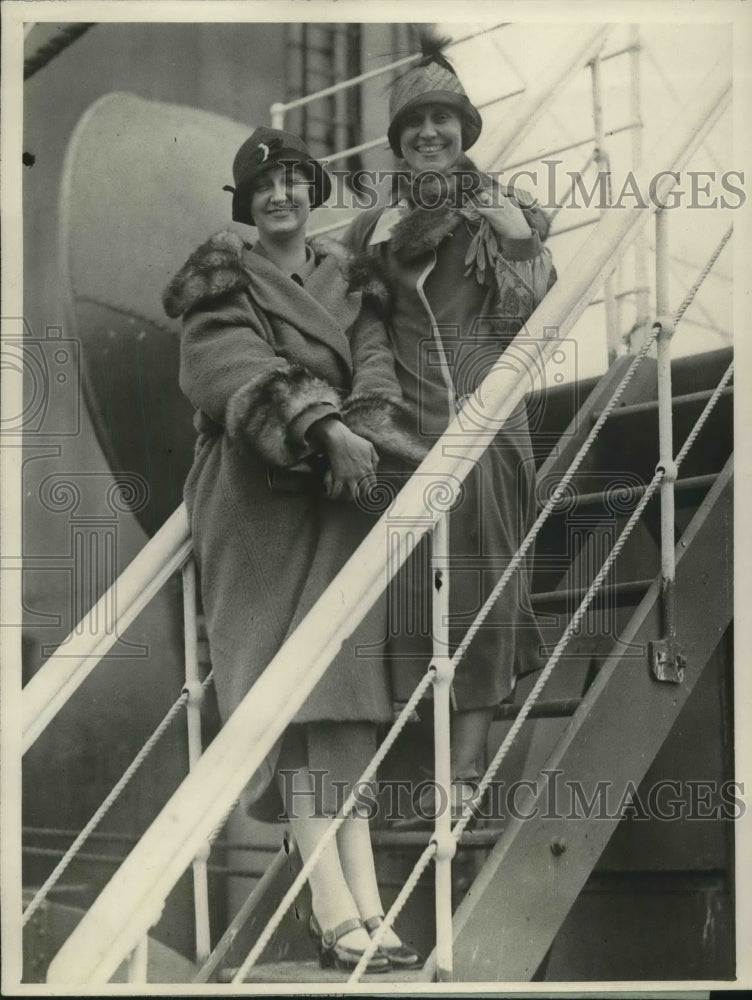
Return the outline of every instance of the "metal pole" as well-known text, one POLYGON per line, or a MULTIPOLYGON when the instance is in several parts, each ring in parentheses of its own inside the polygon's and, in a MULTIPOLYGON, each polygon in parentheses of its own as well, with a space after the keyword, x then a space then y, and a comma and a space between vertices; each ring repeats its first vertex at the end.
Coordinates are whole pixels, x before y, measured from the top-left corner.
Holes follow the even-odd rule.
MULTIPOLYGON (((605 133, 603 116, 601 62, 600 56, 596 55, 590 64, 591 74, 593 112, 595 139, 595 161, 600 175, 605 175, 606 183, 606 204, 601 204, 600 209, 601 218, 608 211, 612 200, 609 158, 605 146, 605 133)), ((609 363, 613 362, 619 352, 620 343, 614 281, 613 273, 604 282, 604 297, 608 359, 609 363)))
POLYGON ((433 664, 436 670, 433 682, 435 780, 437 797, 434 836, 437 847, 435 855, 435 900, 437 981, 451 981, 453 965, 452 892, 452 859, 456 850, 456 842, 451 834, 452 816, 451 750, 450 737, 450 697, 453 672, 448 642, 449 588, 449 529, 448 514, 437 521, 432 538, 433 603, 432 612, 433 664))
POLYGON ((655 221, 656 243, 655 249, 656 255, 656 316, 670 316, 669 271, 668 230, 668 216, 665 210, 657 210, 655 221))
MULTIPOLYGON (((644 127, 641 110, 641 53, 640 30, 638 25, 631 25, 630 30, 630 120, 637 124, 631 134, 631 166, 633 171, 638 171, 642 167, 644 127)), ((629 350, 634 354, 640 349, 644 332, 647 328, 650 311, 648 283, 647 250, 646 231, 642 230, 634 240, 634 284, 640 289, 636 301, 635 331, 630 339, 629 350)))
POLYGON ((148 935, 144 935, 138 942, 133 950, 130 954, 127 960, 127 982, 131 984, 146 984, 148 980, 147 978, 148 962, 148 935))
POLYGON ((270 119, 272 128, 282 130, 284 126, 286 106, 279 102, 275 102, 270 107, 270 119))
MULTIPOLYGON (((195 561, 192 557, 187 560, 182 571, 184 626, 185 688, 189 696, 186 708, 188 741, 189 771, 193 770, 202 754, 201 711, 204 689, 200 681, 197 647, 196 578, 195 561)), ((193 877, 196 961, 200 966, 207 960, 211 952, 207 863, 211 849, 208 841, 197 853, 192 863, 193 877)))
POLYGON ((656 212, 656 271, 657 355, 659 459, 659 468, 665 471, 660 485, 661 505, 661 555, 663 638, 650 644, 649 655, 654 676, 659 680, 679 683, 683 678, 684 659, 677 645, 674 606, 675 568, 675 504, 674 485, 678 474, 673 453, 671 362, 670 344, 673 333, 673 318, 670 312, 669 293, 668 216, 664 209, 656 212))

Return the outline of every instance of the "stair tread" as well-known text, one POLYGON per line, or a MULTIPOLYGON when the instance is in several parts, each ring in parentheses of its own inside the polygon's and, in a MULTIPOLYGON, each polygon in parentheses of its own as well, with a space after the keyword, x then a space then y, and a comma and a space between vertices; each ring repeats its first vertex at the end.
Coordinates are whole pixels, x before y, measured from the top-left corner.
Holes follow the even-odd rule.
MULTIPOLYGON (((564 587, 560 589, 545 591, 538 591, 531 594, 531 601, 535 604, 541 605, 558 603, 574 597, 585 597, 590 587, 582 587, 576 588, 564 587)), ((651 578, 617 583, 605 582, 600 590, 611 596, 631 596, 645 593, 654 582, 655 578, 651 578)))
MULTIPOLYGON (((249 972, 244 981, 246 983, 346 983, 351 973, 333 969, 322 969, 316 960, 300 961, 288 961, 256 964, 249 972)), ((393 970, 389 972, 362 976, 360 982, 375 983, 399 983, 420 982, 421 970, 399 971, 393 970)), ((219 979, 220 983, 230 983, 238 968, 227 968, 220 973, 219 979)))
MULTIPOLYGON (((675 492, 680 495, 684 493, 709 487, 717 480, 719 472, 679 478, 675 481, 675 492)), ((605 497, 614 491, 602 490, 577 496, 577 507, 594 505, 602 503, 605 497)), ((641 498, 647 488, 647 484, 626 488, 620 488, 616 494, 621 502, 625 502, 630 497, 636 501, 641 498)), ((560 513, 555 508, 551 514, 560 513)))
MULTIPOLYGON (((571 716, 582 702, 582 697, 565 699, 548 699, 537 702, 529 712, 528 718, 557 718, 571 716)), ((522 705, 518 703, 502 703, 498 708, 494 717, 495 721, 502 721, 514 719, 519 715, 522 705)))
MULTIPOLYGON (((656 410, 658 406, 658 399, 654 398, 640 402, 617 407, 611 412, 610 417, 619 417, 656 410)), ((688 405, 698 402, 706 402, 715 393, 715 388, 676 395, 672 396, 672 408, 677 406, 688 405)), ((726 386, 722 391, 721 396, 733 396, 733 386, 726 386)), ((591 417, 593 422, 600 418, 603 410, 592 412, 591 417)))

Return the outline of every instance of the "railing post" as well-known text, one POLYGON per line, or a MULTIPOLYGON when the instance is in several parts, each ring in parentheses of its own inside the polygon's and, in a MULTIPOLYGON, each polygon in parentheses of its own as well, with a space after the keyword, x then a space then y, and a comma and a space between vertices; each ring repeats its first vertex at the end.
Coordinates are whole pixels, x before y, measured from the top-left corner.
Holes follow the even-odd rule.
POLYGON ((285 105, 280 102, 275 102, 270 107, 270 119, 272 128, 281 130, 284 128, 285 114, 285 105))
POLYGON ((131 984, 147 984, 148 958, 148 935, 144 935, 139 941, 127 959, 127 982, 131 984))
POLYGON ((675 506, 674 485, 677 473, 673 452, 671 363, 670 344, 674 329, 673 318, 669 312, 669 282, 668 217, 665 210, 657 210, 656 215, 656 274, 657 350, 659 467, 664 473, 660 486, 661 504, 661 553, 663 638, 649 644, 649 657, 654 677, 658 680, 679 683, 683 680, 685 660, 677 643, 674 606, 675 566, 675 506))
MULTIPOLYGON (((634 172, 641 170, 643 159, 643 134, 644 126, 641 107, 641 51, 640 30, 638 25, 631 25, 630 30, 630 120, 638 125, 631 132, 631 168, 634 172)), ((629 346, 631 353, 639 351, 648 326, 650 312, 648 284, 647 251, 646 230, 641 230, 636 237, 634 243, 634 284, 637 289, 635 327, 629 346)))
POLYGON ((448 642, 449 588, 449 528, 448 513, 437 520, 432 539, 433 604, 432 609, 432 662, 436 672, 433 681, 434 727, 434 778, 436 786, 436 808, 434 838, 436 843, 435 864, 435 901, 437 981, 451 981, 453 964, 452 889, 452 860, 457 846, 451 832, 452 819, 451 745, 450 740, 450 697, 453 672, 448 642))
MULTIPOLYGON (((608 154, 605 145, 605 130, 603 116, 601 67, 600 53, 590 62, 595 143, 595 160, 599 175, 605 175, 605 203, 600 206, 601 217, 608 211, 612 200, 610 166, 608 154)), ((614 277, 612 272, 604 281, 604 298, 608 359, 609 363, 613 362, 619 352, 620 343, 615 292, 614 277)), ((602 199, 604 193, 601 188, 600 195, 602 199)))
MULTIPOLYGON (((186 708, 188 744, 189 770, 193 770, 202 754, 201 709, 204 689, 200 681, 197 645, 196 582, 195 561, 191 556, 182 567, 184 627, 185 689, 189 694, 186 708)), ((200 966, 207 960, 211 952, 207 864, 211 845, 207 842, 194 858, 192 867, 193 873, 196 961, 200 966)))

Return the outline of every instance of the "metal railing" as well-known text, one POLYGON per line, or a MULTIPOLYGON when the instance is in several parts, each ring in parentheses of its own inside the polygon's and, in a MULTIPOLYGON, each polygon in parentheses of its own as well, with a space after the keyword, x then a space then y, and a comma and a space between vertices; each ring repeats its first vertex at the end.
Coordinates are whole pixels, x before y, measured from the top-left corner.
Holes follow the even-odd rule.
MULTIPOLYGON (((665 639, 652 644, 662 654, 652 666, 658 680, 680 681, 682 677, 674 622, 673 587, 675 574, 674 515, 674 484, 681 464, 733 375, 733 363, 728 367, 694 425, 675 460, 669 434, 672 406, 669 347, 671 334, 731 236, 729 228, 673 317, 658 320, 608 403, 505 572, 500 578, 450 662, 433 664, 435 693, 437 682, 449 684, 464 653, 557 502, 564 498, 564 491, 655 339, 659 342, 658 403, 660 438, 660 459, 654 475, 570 621, 478 785, 476 796, 481 799, 491 784, 565 650, 656 490, 661 488, 661 591, 665 639)), ((434 836, 421 854, 383 922, 348 981, 358 982, 387 931, 393 926, 432 858, 436 863, 437 925, 435 953, 428 965, 439 981, 451 980, 452 961, 451 882, 445 871, 474 812, 468 803, 456 825, 449 830, 450 809, 437 817, 434 836)), ((449 708, 442 698, 435 708, 436 783, 445 772, 444 761, 449 750, 448 736, 449 708)), ((665 224, 657 221, 658 230, 665 224)))
MULTIPOLYGON (((444 514, 433 531, 432 544, 434 647, 430 666, 393 725, 378 754, 358 781, 359 786, 374 779, 377 764, 383 759, 428 686, 433 685, 434 713, 435 785, 447 793, 450 787, 449 692, 454 673, 494 604, 517 571, 546 520, 551 515, 650 348, 667 322, 657 323, 636 356, 531 529, 484 604, 455 653, 449 658, 447 632, 449 576, 448 518, 444 514)), ((436 946, 434 970, 439 981, 451 980, 452 967, 451 861, 472 814, 468 806, 453 830, 451 826, 451 812, 446 798, 437 814, 433 834, 385 918, 384 924, 349 980, 353 983, 360 978, 381 937, 392 926, 431 860, 435 863, 436 946)), ((659 483, 666 479, 666 467, 662 463, 653 480, 641 493, 637 507, 593 583, 587 591, 528 698, 519 708, 513 725, 482 779, 477 792, 480 798, 493 779, 544 688, 570 638, 576 630, 659 483)), ((351 796, 276 908, 242 965, 235 971, 232 982, 241 984, 261 955, 303 887, 311 870, 354 806, 356 796, 351 796)), ((681 319, 732 233, 728 230, 673 317, 673 326, 681 319)), ((730 368, 696 424, 700 427, 718 400, 730 375, 730 368)), ((670 368, 662 372, 661 407, 671 406, 670 368)), ((666 506, 661 509, 664 522, 670 517, 673 531, 673 510, 666 506)), ((694 430, 687 441, 691 444, 697 434, 694 430)))
MULTIPOLYGON (((274 659, 90 909, 50 966, 49 981, 75 983, 107 981, 122 960, 136 949, 160 913, 168 892, 204 847, 256 768, 315 686, 344 639, 426 532, 435 531, 474 464, 473 450, 487 446, 527 391, 527 373, 497 368, 484 380, 481 389, 486 406, 484 429, 465 430, 476 425, 467 402, 447 430, 447 437, 463 441, 462 453, 444 457, 440 440, 420 467, 421 478, 414 477, 395 500, 390 513, 390 535, 399 539, 399 551, 385 570, 383 550, 384 515, 274 659), (430 509, 421 480, 428 474, 442 494, 442 509, 430 509), (324 633, 319 626, 321 619, 335 624, 324 633)), ((580 253, 530 319, 526 334, 513 342, 520 357, 527 357, 533 371, 554 352, 560 338, 566 336, 651 213, 652 208, 611 212, 600 221, 580 253), (533 351, 526 342, 531 336, 540 349, 533 351)), ((731 84, 725 79, 712 85, 705 83, 677 124, 673 139, 667 140, 653 170, 637 176, 642 185, 657 172, 680 168, 727 106, 731 84)), ((659 186, 661 198, 675 185, 674 177, 664 174, 659 186)), ((451 956, 442 959, 442 969, 451 969, 451 956)))
MULTIPOLYGON (((497 169, 502 165, 508 174, 528 164, 589 145, 594 146, 586 164, 593 162, 609 178, 607 204, 600 206, 601 214, 608 209, 611 200, 610 169, 606 140, 627 130, 634 134, 633 146, 634 164, 641 163, 641 122, 639 60, 640 39, 637 27, 630 29, 630 43, 609 53, 602 52, 612 27, 602 24, 587 32, 541 75, 534 86, 518 88, 484 102, 480 108, 519 96, 511 111, 491 132, 495 153, 488 169, 497 169), (508 162, 509 153, 531 132, 545 113, 549 113, 553 98, 585 67, 590 67, 594 134, 555 146, 525 158, 508 162), (630 95, 630 122, 607 129, 605 125, 600 67, 603 62, 624 55, 629 55, 630 95)), ((269 110, 273 127, 282 128, 287 111, 383 73, 411 64, 419 56, 412 56, 285 104, 273 104, 269 110)), ((624 347, 619 334, 616 284, 613 275, 605 282, 603 297, 590 305, 604 305, 608 358, 612 361, 624 347)), ((637 239, 634 247, 638 291, 636 302, 637 315, 643 322, 647 315, 645 294, 641 289, 646 285, 645 240, 637 239)), ((330 154, 325 162, 332 163, 383 145, 386 141, 385 135, 330 154)), ((315 229, 311 235, 326 235, 344 229, 350 221, 349 216, 315 229)), ((549 239, 595 224, 594 218, 552 230, 549 239)), ((514 68, 497 35, 491 35, 491 42, 505 61, 514 68)), ((476 33, 456 40, 454 44, 476 37, 476 33)))
MULTIPOLYGON (((274 102, 270 108, 270 117, 272 128, 284 129, 285 116, 288 111, 293 110, 357 86, 417 62, 422 57, 418 52, 392 61, 374 69, 343 80, 335 84, 287 102, 274 102)), ((456 46, 480 36, 494 32, 507 26, 508 22, 503 22, 467 34, 452 40, 448 48, 456 46)), ((345 153, 334 154, 339 159, 386 141, 388 137, 384 135, 366 146, 355 147, 345 153)))

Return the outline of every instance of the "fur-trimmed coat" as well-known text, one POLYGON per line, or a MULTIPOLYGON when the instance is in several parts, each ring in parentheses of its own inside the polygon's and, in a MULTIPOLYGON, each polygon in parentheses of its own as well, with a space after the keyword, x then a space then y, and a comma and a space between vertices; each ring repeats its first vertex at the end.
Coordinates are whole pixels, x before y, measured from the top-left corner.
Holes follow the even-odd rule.
MULTIPOLYGON (((441 209, 419 208, 403 198, 399 205, 362 212, 351 224, 343 242, 354 252, 363 274, 380 275, 393 306, 386 322, 404 400, 413 414, 413 427, 428 447, 434 445, 466 396, 473 400, 472 427, 483 427, 483 401, 476 390, 494 365, 517 368, 524 364, 505 351, 557 278, 550 252, 544 245, 549 222, 530 196, 518 190, 500 189, 524 211, 531 235, 521 240, 497 237, 487 221, 471 208, 455 207, 449 199, 441 209)), ((520 404, 465 481, 460 500, 450 516, 449 533, 451 557, 449 643, 453 653, 535 519, 535 469, 525 403, 520 404)), ((458 668, 453 684, 453 700, 459 710, 494 706, 510 694, 516 676, 544 666, 539 656, 540 634, 530 605, 531 565, 529 558, 493 607, 458 668)), ((430 573, 428 547, 424 539, 392 586, 388 649, 396 697, 407 698, 431 657, 430 573)), ((456 169, 474 173, 478 188, 499 189, 464 156, 456 169)), ((455 447, 467 447, 460 438, 455 447)))
MULTIPOLYGON (((348 269, 349 255, 337 244, 312 243, 316 265, 301 286, 230 231, 213 236, 190 257, 163 293, 167 314, 182 318, 180 385, 196 408, 197 450, 185 489, 221 716, 228 717, 373 524, 372 518, 352 502, 323 497, 318 476, 296 470, 318 461, 305 434, 315 421, 328 414, 339 415, 353 430, 372 441, 385 465, 394 460, 416 465, 426 453, 425 445, 411 432, 382 323, 366 319, 378 289, 371 287, 366 304, 348 269)), ((384 602, 378 602, 329 668, 294 721, 391 720, 392 698, 382 650, 385 633, 384 602)), ((249 786, 250 800, 264 791, 274 771, 278 746, 249 786)))

